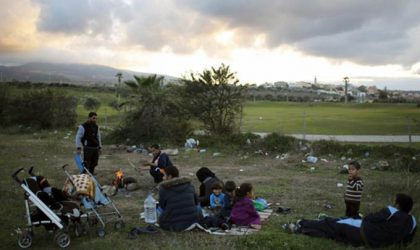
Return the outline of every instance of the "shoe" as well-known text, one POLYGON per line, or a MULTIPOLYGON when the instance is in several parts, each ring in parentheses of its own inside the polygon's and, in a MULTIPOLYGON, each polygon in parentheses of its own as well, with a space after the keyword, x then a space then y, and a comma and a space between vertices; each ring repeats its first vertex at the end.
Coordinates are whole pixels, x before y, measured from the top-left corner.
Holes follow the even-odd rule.
POLYGON ((293 223, 285 223, 287 224, 283 224, 282 227, 287 233, 296 233, 296 232, 298 228, 298 226, 297 226, 293 223))
POLYGON ((291 209, 286 207, 280 207, 276 210, 276 214, 277 213, 287 214, 291 212, 291 209))
POLYGON ((222 223, 220 226, 221 229, 226 230, 230 230, 230 228, 229 224, 225 223, 222 223))

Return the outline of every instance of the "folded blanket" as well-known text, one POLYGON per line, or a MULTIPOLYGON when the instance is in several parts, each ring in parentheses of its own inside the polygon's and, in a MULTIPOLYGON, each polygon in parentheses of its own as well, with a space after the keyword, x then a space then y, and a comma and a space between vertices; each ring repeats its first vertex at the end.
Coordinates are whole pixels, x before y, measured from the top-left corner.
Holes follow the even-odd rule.
POLYGON ((83 196, 87 196, 90 198, 94 198, 95 196, 95 184, 91 177, 89 175, 85 174, 82 174, 78 175, 73 175, 69 178, 66 180, 64 185, 63 190, 73 197, 77 197, 81 195, 83 196))

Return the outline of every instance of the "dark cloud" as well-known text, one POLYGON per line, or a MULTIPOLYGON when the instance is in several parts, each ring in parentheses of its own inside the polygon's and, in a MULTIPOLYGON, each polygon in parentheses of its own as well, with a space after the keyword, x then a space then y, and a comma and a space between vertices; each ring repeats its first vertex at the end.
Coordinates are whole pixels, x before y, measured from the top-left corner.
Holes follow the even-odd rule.
POLYGON ((211 54, 222 48, 213 44, 212 35, 223 28, 236 31, 236 47, 246 47, 251 45, 257 35, 264 34, 268 47, 273 48, 286 44, 304 53, 341 60, 349 60, 364 64, 402 64, 407 66, 420 61, 417 45, 420 40, 420 17, 420 3, 416 0, 395 1, 383 0, 336 0, 332 1, 318 0, 257 0, 253 1, 233 0, 176 0, 137 1, 99 0, 81 0, 63 1, 33 0, 40 4, 41 10, 38 26, 40 30, 52 33, 58 32, 63 34, 101 36, 107 38, 113 34, 114 23, 118 22, 125 33, 125 40, 121 41, 124 45, 139 46, 147 50, 159 50, 166 46, 176 53, 189 53, 201 48, 211 54))
POLYGON ((310 54, 340 59, 346 59, 368 64, 379 64, 394 63, 411 64, 420 60, 419 56, 414 58, 410 50, 417 46, 410 34, 412 28, 420 26, 420 20, 417 15, 420 11, 420 3, 414 0, 408 1, 395 1, 381 0, 365 1, 361 0, 351 1, 344 0, 328 1, 307 1, 303 0, 285 1, 270 1, 266 0, 254 1, 227 1, 217 0, 197 1, 189 0, 187 5, 204 15, 216 17, 226 21, 231 28, 247 29, 242 35, 250 35, 250 29, 257 33, 266 33, 269 47, 276 47, 283 44, 291 44, 297 49, 310 54))

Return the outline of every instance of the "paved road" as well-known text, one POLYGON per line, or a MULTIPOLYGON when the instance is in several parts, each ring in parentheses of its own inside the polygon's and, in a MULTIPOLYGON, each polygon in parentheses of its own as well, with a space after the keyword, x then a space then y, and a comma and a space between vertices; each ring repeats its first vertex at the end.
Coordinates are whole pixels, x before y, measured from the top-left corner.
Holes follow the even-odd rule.
MULTIPOLYGON (((344 142, 409 142, 409 138, 408 135, 324 135, 308 134, 304 136, 303 134, 289 134, 289 135, 299 139, 305 139, 310 141, 325 140, 332 140, 344 142)), ((420 142, 420 136, 416 135, 411 137, 412 142, 420 142)), ((258 132, 254 133, 263 137, 267 136, 270 133, 258 132)))

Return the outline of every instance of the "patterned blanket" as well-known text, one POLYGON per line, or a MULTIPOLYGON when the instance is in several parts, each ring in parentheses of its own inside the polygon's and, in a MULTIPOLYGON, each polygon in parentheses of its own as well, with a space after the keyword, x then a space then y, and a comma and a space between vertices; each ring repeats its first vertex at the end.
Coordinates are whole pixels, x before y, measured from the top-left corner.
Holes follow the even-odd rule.
POLYGON ((71 196, 76 198, 80 196, 87 196, 90 198, 95 198, 95 184, 94 182, 90 176, 86 174, 80 174, 78 175, 73 175, 65 181, 63 189, 66 192, 71 196))
MULTIPOLYGON (((260 231, 256 229, 255 229, 245 226, 239 226, 233 225, 231 229, 229 230, 225 230, 218 228, 209 228, 207 229, 203 227, 199 224, 195 223, 185 230, 185 231, 189 231, 194 229, 197 228, 206 232, 210 234, 217 235, 248 235, 260 231)), ((269 218, 269 216, 273 213, 273 209, 265 209, 264 211, 258 212, 260 216, 260 218, 262 222, 269 218)))

